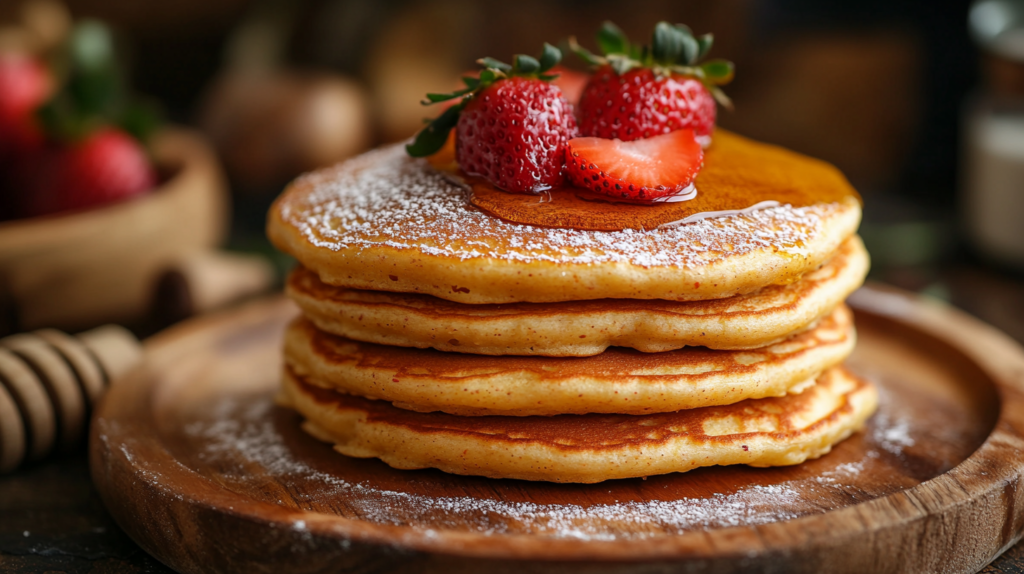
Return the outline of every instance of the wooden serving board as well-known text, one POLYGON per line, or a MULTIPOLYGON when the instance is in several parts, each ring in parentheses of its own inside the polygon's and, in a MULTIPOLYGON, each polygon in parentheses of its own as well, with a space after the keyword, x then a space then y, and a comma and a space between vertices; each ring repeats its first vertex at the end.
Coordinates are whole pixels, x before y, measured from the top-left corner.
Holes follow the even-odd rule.
POLYGON ((298 416, 272 403, 279 372, 281 332, 296 309, 280 298, 181 325, 148 341, 145 366, 114 385, 96 414, 91 435, 92 477, 114 519, 144 548, 167 565, 185 572, 565 572, 975 572, 1020 538, 1024 529, 1024 393, 1024 352, 1006 336, 953 309, 880 288, 864 288, 852 298, 861 339, 850 367, 880 385, 882 405, 865 430, 820 459, 787 468, 714 467, 686 473, 589 485, 564 485, 454 476, 432 470, 398 471, 376 460, 348 459, 300 431, 298 416))

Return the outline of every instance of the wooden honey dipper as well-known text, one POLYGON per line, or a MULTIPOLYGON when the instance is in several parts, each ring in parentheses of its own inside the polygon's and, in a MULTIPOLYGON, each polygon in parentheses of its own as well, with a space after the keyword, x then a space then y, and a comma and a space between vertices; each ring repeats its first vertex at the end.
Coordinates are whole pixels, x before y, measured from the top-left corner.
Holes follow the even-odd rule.
POLYGON ((80 444, 88 426, 88 416, 111 382, 138 364, 142 356, 141 344, 130 332, 120 326, 108 325, 73 336, 51 329, 19 334, 0 339, 0 473, 10 472, 26 461, 36 461, 55 451, 66 452, 80 444))

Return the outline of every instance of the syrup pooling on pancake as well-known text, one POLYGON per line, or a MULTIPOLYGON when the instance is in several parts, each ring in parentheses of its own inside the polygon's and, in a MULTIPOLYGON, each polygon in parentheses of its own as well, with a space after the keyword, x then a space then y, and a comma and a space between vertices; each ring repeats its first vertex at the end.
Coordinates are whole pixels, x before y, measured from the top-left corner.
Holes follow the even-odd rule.
POLYGON ((401 408, 418 411, 439 411, 466 416, 499 415, 521 416, 598 413, 644 414, 735 403, 743 399, 785 395, 846 358, 853 349, 856 338, 849 309, 842 306, 812 329, 766 348, 743 351, 713 351, 700 347, 660 353, 646 353, 614 347, 596 356, 580 358, 523 357, 491 357, 361 343, 323 333, 304 319, 294 321, 285 334, 285 362, 296 372, 318 386, 394 403, 401 408))
POLYGON ((698 194, 691 200, 675 203, 638 205, 574 188, 556 190, 541 196, 504 193, 480 178, 469 178, 472 204, 510 222, 542 226, 611 231, 625 229, 652 229, 715 212, 736 212, 761 204, 786 205, 800 207, 859 199, 859 195, 834 166, 781 148, 753 141, 719 129, 695 183, 698 194))
POLYGON ((319 439, 335 443, 335 448, 345 455, 364 458, 376 457, 397 468, 438 468, 450 473, 531 480, 590 483, 613 479, 683 472, 702 466, 726 464, 748 464, 754 466, 793 465, 829 452, 832 446, 860 428, 877 407, 876 387, 838 367, 827 372, 802 393, 779 398, 753 399, 731 405, 640 416, 596 414, 547 417, 463 417, 439 413, 416 413, 399 409, 383 401, 373 401, 319 388, 285 369, 282 401, 308 418, 304 428, 319 439))

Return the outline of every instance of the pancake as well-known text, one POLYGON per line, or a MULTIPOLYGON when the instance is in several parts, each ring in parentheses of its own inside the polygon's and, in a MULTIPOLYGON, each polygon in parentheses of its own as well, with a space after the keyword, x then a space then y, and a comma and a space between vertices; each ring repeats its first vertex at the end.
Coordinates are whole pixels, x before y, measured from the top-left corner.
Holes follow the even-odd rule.
POLYGON ((760 349, 744 351, 714 351, 699 347, 652 354, 615 347, 593 357, 573 358, 485 356, 393 347, 353 341, 321 332, 308 321, 299 317, 285 332, 285 364, 311 384, 364 397, 389 401, 401 408, 417 411, 440 411, 460 415, 504 415, 517 416, 596 413, 645 414, 733 403, 750 398, 780 396, 844 360, 853 350, 856 338, 850 310, 842 305, 814 328, 777 344, 760 349))
MULTIPOLYGON (((466 191, 425 160, 409 158, 400 144, 376 150, 330 168, 300 177, 277 199, 268 216, 268 236, 279 249, 293 256, 327 284, 353 289, 426 294, 456 302, 474 304, 577 301, 597 299, 659 299, 683 301, 716 299, 754 292, 768 285, 789 283, 824 263, 856 229, 861 217, 860 201, 851 187, 838 200, 797 207, 788 204, 742 214, 665 227, 603 231, 516 224, 488 214, 469 204, 466 191)), ((831 184, 850 187, 839 174, 831 184)), ((620 208, 656 210, 658 205, 620 208)), ((758 173, 745 170, 745 178, 758 179, 758 173)), ((822 163, 805 158, 808 165, 822 163)), ((768 164, 761 169, 778 171, 768 164)))
POLYGON ((755 466, 788 466, 821 456, 864 424, 877 407, 877 390, 840 367, 827 371, 803 393, 774 398, 746 400, 732 405, 641 416, 595 414, 548 417, 462 417, 440 413, 417 413, 400 409, 384 401, 374 401, 316 387, 286 369, 280 401, 306 417, 305 429, 318 439, 333 443, 341 454, 361 458, 375 457, 399 469, 435 468, 457 474, 542 481, 592 483, 607 480, 687 471, 702 466, 744 464, 755 466))
POLYGON ((790 284, 768 286, 754 293, 718 300, 688 302, 610 299, 577 302, 470 305, 451 302, 428 295, 356 290, 326 285, 310 270, 298 267, 289 278, 285 291, 321 330, 355 340, 388 345, 490 355, 593 356, 612 346, 630 347, 645 352, 661 352, 689 346, 704 346, 714 349, 748 349, 766 346, 808 327, 837 306, 862 283, 868 269, 868 256, 858 236, 848 239, 827 264, 790 284))

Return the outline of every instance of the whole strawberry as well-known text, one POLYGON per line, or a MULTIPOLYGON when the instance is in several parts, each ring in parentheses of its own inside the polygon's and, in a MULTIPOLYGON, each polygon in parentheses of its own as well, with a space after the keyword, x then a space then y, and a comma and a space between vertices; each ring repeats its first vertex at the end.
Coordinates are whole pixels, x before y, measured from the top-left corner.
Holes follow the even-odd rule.
POLYGON ((732 105, 718 86, 732 81, 733 65, 720 59, 698 65, 711 48, 713 37, 709 34, 695 38, 687 27, 661 22, 656 25, 651 47, 631 45, 625 35, 612 23, 606 21, 598 35, 598 41, 605 56, 597 56, 581 48, 572 41, 575 52, 597 68, 584 89, 579 106, 580 130, 583 135, 627 141, 651 137, 682 129, 692 129, 703 145, 708 145, 716 120, 716 99, 724 105, 732 105))
POLYGON ((545 73, 560 60, 561 52, 547 43, 540 60, 518 54, 512 66, 489 58, 479 60, 486 67, 477 78, 462 78, 467 88, 450 94, 429 94, 425 104, 460 98, 461 102, 450 107, 422 131, 407 148, 410 155, 420 157, 432 154, 442 147, 451 129, 456 128, 456 158, 461 169, 469 174, 482 176, 502 190, 519 193, 535 193, 564 184, 564 162, 566 142, 577 135, 577 127, 572 108, 558 87, 549 82, 556 77, 545 73))
POLYGON ((481 91, 464 106, 456 128, 456 158, 461 168, 469 174, 483 176, 499 188, 510 192, 533 193, 559 186, 564 182, 563 165, 566 141, 576 136, 576 124, 571 108, 558 87, 539 79, 514 77, 498 81, 481 91))
POLYGON ((144 151, 138 141, 124 131, 114 128, 101 128, 80 142, 50 149, 31 167, 26 179, 28 203, 25 207, 25 215, 34 216, 87 208, 127 199, 148 191, 156 182, 156 176, 144 151))
POLYGON ((49 96, 51 89, 51 81, 48 73, 42 64, 33 58, 20 54, 0 54, 0 159, 9 158, 35 148, 42 143, 43 135, 35 121, 34 112, 49 96))

